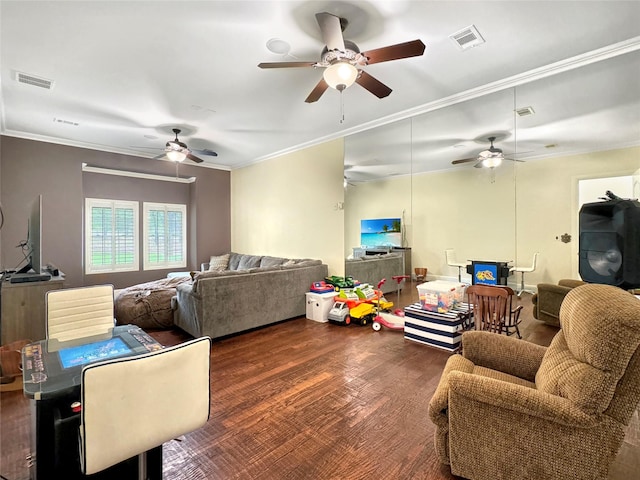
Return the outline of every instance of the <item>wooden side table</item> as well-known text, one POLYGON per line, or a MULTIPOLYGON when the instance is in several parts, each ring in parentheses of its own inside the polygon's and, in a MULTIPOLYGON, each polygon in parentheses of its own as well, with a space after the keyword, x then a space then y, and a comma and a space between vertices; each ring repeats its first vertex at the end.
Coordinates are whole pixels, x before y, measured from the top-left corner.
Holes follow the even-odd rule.
POLYGON ((12 284, 7 280, 2 281, 0 287, 0 301, 1 305, 0 316, 0 344, 7 344, 16 340, 27 339, 34 341, 43 340, 46 335, 46 314, 45 295, 48 290, 63 289, 64 277, 53 277, 47 281, 19 283, 12 284))

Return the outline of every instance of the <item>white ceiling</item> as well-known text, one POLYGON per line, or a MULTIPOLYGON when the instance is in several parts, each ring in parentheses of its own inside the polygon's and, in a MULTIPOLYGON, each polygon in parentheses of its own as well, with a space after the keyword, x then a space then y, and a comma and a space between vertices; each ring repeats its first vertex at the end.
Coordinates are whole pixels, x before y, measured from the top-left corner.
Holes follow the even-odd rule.
POLYGON ((162 152, 165 142, 173 138, 172 127, 183 129, 180 139, 194 149, 216 150, 218 157, 203 156, 205 166, 232 169, 341 136, 357 133, 347 141, 346 165, 361 180, 406 169, 401 163, 413 161, 413 172, 449 168, 453 159, 470 157, 487 146, 485 138, 496 132, 504 152, 531 159, 549 154, 544 145, 558 144, 554 153, 597 150, 640 144, 640 1, 372 1, 366 2, 298 1, 0 1, 0 125, 2 134, 150 158, 162 152), (365 51, 420 38, 426 45, 425 55, 367 66, 365 70, 394 90, 381 100, 356 84, 342 93, 329 89, 316 104, 303 102, 323 74, 314 68, 258 69, 258 62, 318 61, 323 45, 314 13, 327 11, 350 21, 343 35, 365 51), (464 52, 448 36, 473 24, 487 42, 464 52), (54 81, 52 90, 16 82, 17 71, 54 81), (274 37, 291 45, 289 55, 272 54, 265 45, 274 37), (533 105, 537 115, 519 120, 516 140, 513 109, 533 105), (410 140, 414 146, 410 155, 398 153, 410 140), (425 112, 430 113, 394 124, 389 122, 425 112))

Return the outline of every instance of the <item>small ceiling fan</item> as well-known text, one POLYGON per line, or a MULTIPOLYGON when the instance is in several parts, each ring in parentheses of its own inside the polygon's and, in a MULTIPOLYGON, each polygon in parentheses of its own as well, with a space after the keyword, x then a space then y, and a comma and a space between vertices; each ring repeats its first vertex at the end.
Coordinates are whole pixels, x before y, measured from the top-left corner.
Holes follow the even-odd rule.
POLYGON ((477 168, 494 168, 500 165, 503 160, 523 162, 523 160, 518 160, 505 157, 503 153, 502 149, 494 146, 495 136, 491 136, 486 139, 491 143, 489 148, 480 152, 476 157, 456 160, 452 161, 453 165, 475 162, 474 167, 477 168))
POLYGON ((316 14, 316 18, 320 28, 325 46, 321 53, 321 59, 317 62, 304 61, 259 63, 258 68, 264 68, 319 67, 324 68, 323 77, 304 101, 310 103, 316 102, 329 87, 333 88, 341 92, 353 84, 357 83, 379 98, 383 98, 389 95, 393 90, 366 72, 361 68, 367 65, 422 55, 425 49, 424 43, 419 40, 412 41, 371 50, 366 52, 361 52, 356 44, 343 38, 343 32, 348 24, 347 20, 326 12, 316 14))
POLYGON ((195 152, 201 155, 213 156, 217 156, 217 153, 208 149, 198 150, 190 150, 185 143, 181 142, 178 138, 178 134, 180 134, 181 130, 176 128, 171 129, 175 135, 175 139, 167 142, 163 153, 153 158, 156 159, 160 159, 164 157, 176 162, 181 162, 185 160, 185 158, 193 161, 197 163, 201 163, 205 161, 191 153, 195 152))

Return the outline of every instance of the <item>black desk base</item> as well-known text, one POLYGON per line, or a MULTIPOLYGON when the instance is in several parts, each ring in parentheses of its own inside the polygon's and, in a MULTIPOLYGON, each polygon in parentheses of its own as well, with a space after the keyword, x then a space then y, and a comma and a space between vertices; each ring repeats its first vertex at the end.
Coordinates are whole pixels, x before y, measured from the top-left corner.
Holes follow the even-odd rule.
POLYGON ((507 279, 511 272, 507 262, 495 261, 481 261, 473 260, 471 264, 466 267, 466 272, 472 276, 472 284, 501 285, 507 285, 507 279))
MULTIPOLYGON (((30 398, 31 420, 31 441, 30 478, 34 480, 55 479, 138 479, 138 456, 134 457, 100 473, 89 476, 80 474, 79 438, 80 414, 72 411, 71 404, 80 400, 81 392, 80 383, 82 364, 63 369, 57 352, 66 347, 119 337, 130 349, 130 355, 143 354, 163 347, 138 327, 131 325, 115 326, 108 334, 65 343, 54 339, 40 341, 26 346, 22 351, 23 377, 23 387, 26 396, 30 398)), ((162 480, 162 445, 147 452, 147 479, 152 480, 162 480)), ((124 437, 128 432, 121 432, 124 437)))
MULTIPOLYGON (((102 472, 89 476, 81 475, 79 455, 79 437, 80 414, 71 412, 70 405, 79 398, 78 392, 73 392, 55 399, 35 401, 31 400, 31 416, 32 422, 36 422, 38 427, 38 435, 32 435, 32 452, 38 452, 36 459, 35 453, 30 463, 30 476, 31 480, 54 479, 77 480, 81 479, 112 480, 133 480, 138 478, 138 457, 133 457, 102 472)), ((152 480, 162 480, 162 445, 147 452, 147 479, 152 480)))

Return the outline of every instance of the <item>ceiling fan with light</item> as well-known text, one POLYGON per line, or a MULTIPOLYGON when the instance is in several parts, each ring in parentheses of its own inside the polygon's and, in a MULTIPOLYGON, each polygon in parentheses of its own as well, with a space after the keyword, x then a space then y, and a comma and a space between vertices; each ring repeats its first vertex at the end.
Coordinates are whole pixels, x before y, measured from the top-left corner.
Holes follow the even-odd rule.
POLYGON ((494 168, 499 166, 503 160, 523 162, 524 161, 505 157, 503 153, 502 149, 494 146, 495 136, 491 136, 486 139, 491 143, 489 148, 478 153, 477 157, 455 160, 451 164, 455 165, 475 162, 474 167, 477 168, 494 168))
POLYGON ((257 66, 264 69, 271 68, 310 67, 319 68, 324 68, 323 77, 311 92, 304 102, 311 103, 316 102, 329 87, 333 88, 341 92, 353 84, 357 83, 380 99, 389 95, 393 90, 366 72, 361 68, 367 65, 422 55, 425 49, 424 43, 419 40, 412 41, 371 50, 366 52, 361 52, 355 43, 344 39, 343 32, 348 24, 347 20, 329 13, 324 12, 315 14, 320 28, 325 46, 322 51, 320 61, 316 62, 305 61, 261 63, 257 66))
POLYGON ((170 160, 176 162, 181 162, 187 159, 191 160, 197 163, 202 163, 204 160, 194 155, 193 151, 201 155, 213 156, 217 156, 217 153, 208 149, 198 150, 190 150, 185 143, 181 142, 178 138, 178 134, 180 134, 181 130, 176 128, 171 129, 175 135, 175 139, 167 142, 163 153, 153 158, 156 159, 167 158, 170 160))

